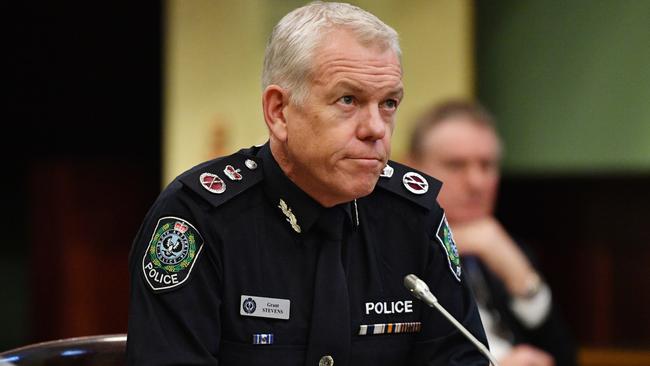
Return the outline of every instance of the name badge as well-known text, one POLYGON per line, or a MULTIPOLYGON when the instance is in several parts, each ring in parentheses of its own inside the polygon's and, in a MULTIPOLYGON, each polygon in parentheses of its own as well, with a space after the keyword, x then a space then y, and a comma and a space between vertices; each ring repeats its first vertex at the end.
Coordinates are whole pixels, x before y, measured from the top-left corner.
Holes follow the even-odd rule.
POLYGON ((271 318, 288 320, 290 313, 290 300, 284 299, 261 297, 246 295, 241 295, 240 308, 240 315, 267 318, 271 318))

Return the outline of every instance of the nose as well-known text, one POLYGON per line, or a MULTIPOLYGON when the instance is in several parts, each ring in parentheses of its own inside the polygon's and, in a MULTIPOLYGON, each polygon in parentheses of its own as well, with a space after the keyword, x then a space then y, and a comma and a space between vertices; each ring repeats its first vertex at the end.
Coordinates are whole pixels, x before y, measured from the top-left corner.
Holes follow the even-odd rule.
POLYGON ((475 191, 479 191, 483 189, 485 185, 486 180, 488 179, 487 174, 480 166, 471 165, 467 171, 467 181, 470 187, 475 191))
POLYGON ((366 140, 373 141, 382 139, 386 133, 387 123, 382 116, 379 109, 379 106, 370 104, 365 110, 365 113, 360 114, 360 120, 357 131, 358 139, 366 141, 366 140))

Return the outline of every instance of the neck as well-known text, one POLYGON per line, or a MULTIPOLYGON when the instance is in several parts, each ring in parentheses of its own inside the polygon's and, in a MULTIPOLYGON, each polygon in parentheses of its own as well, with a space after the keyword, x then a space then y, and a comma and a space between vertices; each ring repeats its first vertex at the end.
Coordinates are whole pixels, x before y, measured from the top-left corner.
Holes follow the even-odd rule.
POLYGON ((332 207, 338 204, 350 201, 333 195, 331 193, 321 189, 322 185, 314 184, 316 180, 309 177, 302 173, 300 167, 296 166, 290 158, 285 146, 271 137, 270 144, 271 153, 285 175, 304 192, 324 207, 332 207))

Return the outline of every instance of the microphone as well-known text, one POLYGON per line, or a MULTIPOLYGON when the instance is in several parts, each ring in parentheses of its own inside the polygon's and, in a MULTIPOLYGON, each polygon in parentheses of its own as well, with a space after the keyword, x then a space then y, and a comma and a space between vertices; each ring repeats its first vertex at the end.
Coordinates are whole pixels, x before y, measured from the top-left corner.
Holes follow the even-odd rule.
POLYGON ((404 286, 411 292, 413 296, 430 306, 435 308, 444 316, 474 344, 477 348, 494 366, 498 366, 497 362, 487 348, 479 341, 439 303, 437 299, 430 291, 428 285, 414 274, 410 274, 404 277, 404 286))

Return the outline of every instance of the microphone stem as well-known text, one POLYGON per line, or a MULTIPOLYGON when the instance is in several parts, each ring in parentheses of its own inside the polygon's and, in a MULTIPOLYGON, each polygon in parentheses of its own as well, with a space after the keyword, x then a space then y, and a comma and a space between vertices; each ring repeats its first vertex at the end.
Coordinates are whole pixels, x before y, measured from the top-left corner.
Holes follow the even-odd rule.
POLYGON ((443 307, 435 300, 430 306, 435 308, 441 313, 463 333, 481 352, 485 357, 489 359, 493 366, 498 366, 498 364, 489 351, 483 344, 479 341, 468 331, 443 307))

